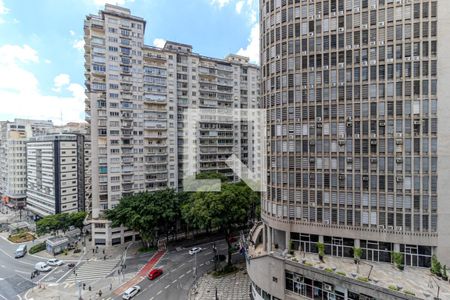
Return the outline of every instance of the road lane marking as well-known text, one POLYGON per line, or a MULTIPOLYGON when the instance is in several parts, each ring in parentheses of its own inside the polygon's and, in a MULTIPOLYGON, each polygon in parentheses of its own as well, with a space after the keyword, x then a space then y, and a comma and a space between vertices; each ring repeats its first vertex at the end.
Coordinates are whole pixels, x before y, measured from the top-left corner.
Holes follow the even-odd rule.
POLYGON ((161 289, 156 295, 158 296, 159 295, 163 292, 162 291, 161 289))
POLYGON ((193 271, 191 270, 190 270, 185 273, 188 274, 193 271))
POLYGON ((40 282, 42 281, 56 270, 58 269, 56 268, 53 269, 48 273, 40 279, 37 281, 40 282))
POLYGON ((179 279, 183 278, 185 274, 183 274, 179 276, 179 279))
POLYGON ((34 266, 35 264, 22 261, 18 259, 16 259, 11 256, 2 249, 0 249, 0 251, 11 259, 15 261, 16 262, 17 262, 28 265, 34 266))
POLYGON ((203 264, 200 264, 200 268, 201 267, 205 264, 201 263, 203 264))
POLYGON ((170 286, 170 284, 166 286, 165 289, 169 288, 170 286))
POLYGON ((176 279, 172 282, 173 285, 176 281, 177 283, 177 279, 176 279))
POLYGON ((155 298, 153 297, 152 297, 148 300, 153 300, 155 298))

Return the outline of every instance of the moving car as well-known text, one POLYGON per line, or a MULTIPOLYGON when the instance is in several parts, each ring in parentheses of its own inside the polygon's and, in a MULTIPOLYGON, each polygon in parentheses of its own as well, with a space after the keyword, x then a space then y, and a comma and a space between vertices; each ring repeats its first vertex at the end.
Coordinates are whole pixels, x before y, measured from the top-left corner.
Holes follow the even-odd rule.
POLYGON ((202 248, 198 247, 195 247, 191 249, 189 251, 190 256, 191 255, 193 255, 202 251, 202 248))
POLYGON ((19 258, 25 256, 25 255, 27 252, 27 246, 25 245, 21 245, 16 249, 15 254, 15 258, 19 258))
POLYGON ((64 261, 57 259, 53 258, 55 259, 49 259, 47 262, 48 265, 53 266, 60 266, 64 264, 64 261))
POLYGON ((70 263, 67 265, 69 269, 70 269, 74 267, 75 267, 75 263, 70 263))
POLYGON ((47 272, 51 270, 52 268, 45 262, 37 262, 35 266, 35 270, 36 270, 40 272, 47 272))
POLYGON ((133 286, 126 290, 122 296, 122 299, 126 299, 127 300, 132 298, 142 289, 138 286, 133 286))
POLYGON ((148 275, 148 277, 151 281, 152 280, 160 276, 163 272, 163 270, 159 268, 158 268, 151 270, 148 275))

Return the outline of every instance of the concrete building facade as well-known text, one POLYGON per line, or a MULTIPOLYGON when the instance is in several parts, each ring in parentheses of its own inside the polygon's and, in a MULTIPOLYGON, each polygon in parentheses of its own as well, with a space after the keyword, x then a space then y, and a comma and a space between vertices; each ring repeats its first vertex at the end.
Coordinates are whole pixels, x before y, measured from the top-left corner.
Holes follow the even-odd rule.
POLYGON ((27 194, 26 208, 41 217, 54 214, 82 211, 86 210, 86 194, 86 181, 85 173, 89 168, 85 150, 86 146, 89 146, 83 135, 75 134, 57 134, 55 135, 47 135, 30 139, 27 143, 27 194))
MULTIPOLYGON (((374 0, 314 0, 308 1, 260 0, 261 56, 261 97, 268 116, 268 188, 262 203, 261 243, 269 254, 264 265, 252 262, 248 265, 253 282, 276 299, 311 299, 303 294, 288 291, 288 267, 276 263, 271 251, 295 250, 318 253, 317 243, 324 244, 325 254, 352 259, 354 247, 362 249, 362 260, 391 263, 394 251, 401 253, 406 267, 430 267, 433 253, 445 264, 450 263, 448 231, 450 207, 447 200, 450 166, 448 144, 450 130, 446 123, 450 114, 446 84, 449 70, 448 37, 450 2, 429 0, 406 1, 374 0), (269 282, 260 275, 269 269, 267 264, 279 267, 280 283, 269 282)), ((329 299, 403 299, 379 294, 374 289, 353 295, 349 288, 329 299)), ((295 271, 306 276, 307 272, 296 266, 295 271)))
POLYGON ((13 121, 6 121, 0 122, 0 192, 2 199, 2 203, 11 207, 17 207, 21 208, 25 206, 26 190, 27 186, 26 181, 26 142, 32 137, 42 135, 49 131, 53 126, 52 121, 48 121, 21 119, 16 119, 13 121))
MULTIPOLYGON (((86 107, 92 143, 92 201, 93 243, 103 245, 122 243, 131 239, 134 233, 121 228, 112 229, 106 221, 102 220, 102 211, 114 207, 123 196, 142 191, 153 191, 168 187, 180 190, 183 176, 183 161, 186 157, 183 143, 184 111, 189 108, 257 108, 259 72, 257 66, 249 63, 247 58, 231 55, 224 59, 206 57, 193 52, 190 45, 167 41, 163 49, 144 45, 145 20, 132 15, 128 9, 108 4, 99 14, 87 16, 85 22, 85 59, 87 96, 86 107)), ((224 163, 225 159, 233 153, 249 165, 249 145, 246 139, 251 132, 245 123, 202 123, 198 124, 196 166, 199 171, 220 172, 232 179, 236 178, 224 163)))

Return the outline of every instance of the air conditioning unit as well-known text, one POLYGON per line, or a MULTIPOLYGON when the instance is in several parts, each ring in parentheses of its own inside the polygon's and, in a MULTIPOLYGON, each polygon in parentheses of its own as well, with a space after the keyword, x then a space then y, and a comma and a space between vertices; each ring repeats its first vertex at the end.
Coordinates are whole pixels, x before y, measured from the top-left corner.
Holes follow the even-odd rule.
POLYGON ((379 45, 384 45, 386 43, 383 41, 379 41, 379 45))
POLYGON ((405 57, 406 61, 411 61, 411 57, 406 57, 406 59, 405 57))
POLYGON ((343 27, 339 27, 341 28, 338 28, 339 33, 340 32, 344 32, 345 29, 343 27))
POLYGON ((384 127, 385 125, 385 121, 379 121, 379 125, 380 127, 384 127))
POLYGON ((403 144, 403 140, 396 140, 396 144, 398 145, 402 145, 403 144))
POLYGON ((310 158, 309 161, 311 163, 315 163, 315 158, 310 158))
POLYGON ((337 16, 337 12, 333 12, 332 15, 333 16, 337 16))
POLYGON ((377 9, 377 6, 376 5, 372 5, 371 8, 372 10, 377 9))
POLYGON ((344 180, 345 179, 345 175, 344 174, 340 174, 339 177, 340 180, 344 180))
POLYGON ((346 49, 347 47, 347 50, 351 50, 352 49, 352 45, 347 45, 346 49))
POLYGON ((316 117, 316 121, 318 122, 321 122, 322 120, 322 118, 320 117, 316 117))
POLYGON ((341 139, 345 139, 345 135, 343 134, 339 134, 339 138, 341 139))
POLYGON ((384 22, 380 22, 379 21, 378 26, 380 26, 380 27, 385 25, 385 23, 384 22))
POLYGON ((388 225, 390 226, 387 226, 388 231, 389 230, 393 230, 394 229, 392 225, 388 225))
POLYGON ((338 144, 342 146, 343 145, 345 145, 345 140, 340 140, 339 139, 338 144))
POLYGON ((319 15, 316 15, 316 19, 321 19, 321 14, 317 14, 319 15))
POLYGON ((348 116, 347 119, 348 122, 351 122, 352 121, 352 117, 350 116, 348 116))
POLYGON ((396 136, 398 138, 402 138, 403 137, 402 133, 397 133, 396 136))
POLYGON ((328 67, 330 66, 327 65, 323 66, 324 71, 325 70, 328 70, 330 68, 328 67))
POLYGON ((317 123, 317 128, 322 128, 322 123, 317 123))
POLYGON ((303 55, 307 55, 307 51, 303 51, 302 54, 303 55))
POLYGON ((347 160, 347 163, 352 163, 353 159, 354 158, 349 157, 345 160, 347 160))
POLYGON ((403 182, 403 177, 399 176, 397 176, 396 179, 397 182, 403 182))
POLYGON ((402 231, 402 229, 403 231, 402 226, 396 226, 396 230, 398 231, 402 231))
POLYGON ((377 163, 377 158, 370 158, 370 162, 373 163, 377 163))
POLYGON ((362 180, 364 181, 368 181, 369 180, 369 176, 362 176, 362 180))
POLYGON ((370 61, 371 65, 376 65, 377 61, 376 60, 372 60, 370 61))
POLYGON ((328 220, 324 220, 324 224, 329 225, 330 223, 330 221, 328 220))
POLYGON ((362 27, 362 29, 368 29, 368 24, 363 24, 362 27))
POLYGON ((333 87, 336 87, 337 85, 336 81, 335 83, 334 81, 332 84, 333 87))
POLYGON ((422 123, 419 121, 413 121, 413 124, 415 125, 419 125, 422 123))
POLYGON ((359 12, 360 10, 360 8, 359 7, 355 7, 353 10, 355 11, 353 12, 359 12))
POLYGON ((314 37, 314 32, 310 32, 309 35, 309 37, 314 37))
POLYGON ((344 86, 346 84, 343 82, 341 82, 340 81, 339 86, 344 86))
POLYGON ((307 89, 307 86, 305 85, 302 86, 303 89, 307 89))
POLYGON ((311 84, 310 87, 312 90, 314 88, 314 84, 311 84))
POLYGON ((353 47, 355 49, 357 49, 361 46, 358 44, 354 44, 353 47))
POLYGON ((338 66, 340 68, 344 68, 344 63, 339 63, 338 66))
POLYGON ((402 163, 403 161, 403 159, 401 158, 396 158, 396 162, 398 163, 402 163))
POLYGON ((388 63, 393 63, 394 61, 394 59, 392 58, 388 59, 387 60, 388 63))
POLYGON ((315 141, 313 140, 312 139, 309 143, 309 145, 315 145, 315 141))
POLYGON ((363 66, 367 66, 368 64, 368 62, 367 61, 363 61, 362 64, 363 66))
POLYGON ((344 11, 340 10, 342 11, 339 11, 339 15, 344 15, 344 11))
POLYGON ((360 138, 360 134, 354 134, 355 139, 359 139, 360 138))
POLYGON ((376 41, 372 41, 369 43, 373 46, 377 45, 376 44, 376 41))
POLYGON ((308 222, 308 220, 309 219, 305 218, 304 217, 303 222, 308 222))
POLYGON ((385 226, 383 225, 378 225, 378 229, 383 230, 385 229, 385 226))
POLYGON ((376 138, 377 136, 378 135, 374 133, 372 134, 371 135, 372 138, 376 138))
POLYGON ((352 122, 347 122, 346 125, 348 127, 352 127, 352 122))
POLYGON ((324 290, 329 292, 333 292, 333 286, 329 284, 325 283, 323 283, 323 288, 324 290))

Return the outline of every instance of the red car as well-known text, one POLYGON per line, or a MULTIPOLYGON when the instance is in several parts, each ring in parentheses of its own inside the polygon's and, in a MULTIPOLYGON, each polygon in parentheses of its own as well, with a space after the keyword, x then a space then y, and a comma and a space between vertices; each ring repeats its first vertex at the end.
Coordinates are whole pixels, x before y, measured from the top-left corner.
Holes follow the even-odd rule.
POLYGON ((158 268, 156 269, 154 269, 149 272, 148 277, 151 280, 153 280, 158 277, 163 273, 163 270, 158 268))

